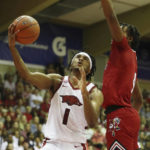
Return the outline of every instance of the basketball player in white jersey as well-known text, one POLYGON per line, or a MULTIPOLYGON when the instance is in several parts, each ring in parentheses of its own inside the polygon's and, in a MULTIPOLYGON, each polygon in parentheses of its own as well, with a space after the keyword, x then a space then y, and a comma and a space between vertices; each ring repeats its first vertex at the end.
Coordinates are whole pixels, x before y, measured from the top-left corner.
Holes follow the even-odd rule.
POLYGON ((70 75, 64 77, 58 74, 45 74, 37 72, 34 73, 29 71, 15 47, 15 35, 14 31, 15 25, 11 24, 8 29, 8 37, 9 47, 13 57, 14 63, 18 71, 22 77, 28 82, 41 89, 49 89, 53 96, 51 100, 51 106, 49 110, 48 118, 45 129, 45 139, 42 146, 41 150, 86 150, 85 144, 86 142, 85 129, 87 126, 92 127, 96 126, 98 122, 99 113, 100 107, 103 101, 103 96, 101 92, 94 84, 87 81, 94 74, 95 68, 95 61, 93 57, 84 52, 77 53, 72 59, 70 66, 70 75))

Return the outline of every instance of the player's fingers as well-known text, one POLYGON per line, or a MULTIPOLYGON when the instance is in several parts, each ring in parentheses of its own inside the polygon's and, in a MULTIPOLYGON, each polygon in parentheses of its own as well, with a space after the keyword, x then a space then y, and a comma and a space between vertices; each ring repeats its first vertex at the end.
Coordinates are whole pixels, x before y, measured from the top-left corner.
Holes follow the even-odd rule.
POLYGON ((85 71, 83 66, 79 68, 81 76, 83 77, 81 78, 85 78, 85 71))
POLYGON ((10 33, 13 34, 15 29, 15 25, 13 24, 11 24, 10 29, 10 33))
POLYGON ((79 80, 78 81, 77 77, 73 76, 72 79, 75 84, 78 84, 79 80))
POLYGON ((20 32, 20 30, 18 30, 14 33, 15 35, 20 32))
POLYGON ((84 69, 82 65, 79 69, 80 73, 82 74, 84 69))
POLYGON ((10 24, 8 28, 8 31, 10 34, 11 30, 12 24, 10 24))

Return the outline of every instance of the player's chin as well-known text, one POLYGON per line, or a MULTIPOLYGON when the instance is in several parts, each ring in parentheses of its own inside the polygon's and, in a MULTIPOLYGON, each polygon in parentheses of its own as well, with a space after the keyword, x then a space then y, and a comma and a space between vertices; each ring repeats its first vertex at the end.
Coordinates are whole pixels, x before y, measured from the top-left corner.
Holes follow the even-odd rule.
POLYGON ((77 66, 71 66, 73 67, 70 69, 75 70, 79 71, 79 68, 81 67, 77 66))

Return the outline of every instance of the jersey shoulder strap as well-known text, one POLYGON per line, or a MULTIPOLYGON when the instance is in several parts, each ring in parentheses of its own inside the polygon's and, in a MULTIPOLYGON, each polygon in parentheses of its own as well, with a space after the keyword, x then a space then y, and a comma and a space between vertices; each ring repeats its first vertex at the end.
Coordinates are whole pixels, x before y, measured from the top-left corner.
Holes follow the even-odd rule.
POLYGON ((87 87, 86 87, 88 92, 90 93, 93 89, 94 87, 95 89, 96 85, 92 83, 88 83, 87 87))

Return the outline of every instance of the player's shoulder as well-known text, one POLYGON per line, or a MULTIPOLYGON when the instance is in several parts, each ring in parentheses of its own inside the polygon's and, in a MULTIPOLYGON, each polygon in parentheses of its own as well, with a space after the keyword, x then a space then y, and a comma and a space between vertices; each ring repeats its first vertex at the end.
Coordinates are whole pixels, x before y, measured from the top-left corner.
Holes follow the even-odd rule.
POLYGON ((50 73, 52 74, 47 74, 47 75, 51 81, 51 84, 52 82, 50 89, 53 91, 51 92, 55 92, 60 86, 62 82, 64 77, 62 75, 54 73, 50 73))
POLYGON ((47 74, 48 77, 54 79, 58 79, 62 80, 63 78, 63 76, 59 74, 53 73, 49 73, 51 74, 47 74))
POLYGON ((112 50, 117 48, 117 49, 122 51, 123 50, 127 50, 131 49, 131 48, 126 37, 125 36, 119 41, 117 41, 113 40, 112 43, 112 50))
POLYGON ((63 80, 64 76, 60 75, 61 74, 52 73, 51 74, 47 74, 47 75, 53 83, 54 84, 60 84, 63 80))
POLYGON ((100 92, 101 91, 96 84, 95 84, 91 82, 89 84, 88 82, 87 88, 89 91, 89 93, 100 92))

